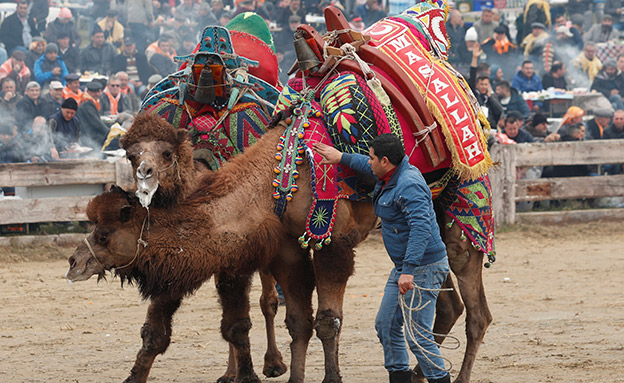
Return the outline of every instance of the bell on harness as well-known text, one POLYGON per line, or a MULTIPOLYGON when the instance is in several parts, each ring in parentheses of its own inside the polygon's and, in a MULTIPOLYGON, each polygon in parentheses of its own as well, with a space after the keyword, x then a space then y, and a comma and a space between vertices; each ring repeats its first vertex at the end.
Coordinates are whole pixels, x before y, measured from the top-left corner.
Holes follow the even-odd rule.
POLYGON ((309 45, 305 38, 299 33, 295 33, 294 44, 298 65, 300 70, 304 72, 310 70, 311 73, 316 72, 322 63, 309 45))
POLYGON ((195 95, 195 100, 203 104, 209 104, 214 102, 216 98, 213 80, 213 74, 211 69, 209 65, 205 65, 200 74, 195 95))

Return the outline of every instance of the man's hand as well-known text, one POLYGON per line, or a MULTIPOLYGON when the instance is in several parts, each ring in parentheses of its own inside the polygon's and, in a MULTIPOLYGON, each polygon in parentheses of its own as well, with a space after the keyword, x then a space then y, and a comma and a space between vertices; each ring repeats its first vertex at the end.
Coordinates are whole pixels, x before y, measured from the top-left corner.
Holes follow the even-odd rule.
POLYGON ((60 75, 62 71, 60 67, 56 67, 52 69, 52 74, 55 75, 60 75))
POLYGON ((404 293, 405 295, 408 291, 413 289, 413 285, 414 277, 412 274, 401 274, 399 278, 398 285, 400 293, 404 295, 404 293))
POLYGON ((340 162, 343 153, 336 149, 328 145, 321 143, 313 143, 313 149, 324 158, 321 164, 336 164, 340 162))
POLYGON ((14 97, 14 93, 9 91, 7 91, 4 96, 5 101, 9 101, 14 97))
POLYGON ((13 71, 15 71, 17 73, 21 72, 22 66, 21 64, 17 63, 13 66, 13 71))
POLYGON ((52 147, 53 148, 50 148, 51 157, 55 160, 59 160, 60 157, 59 156, 58 152, 56 148, 52 147))
POLYGON ((552 133, 545 137, 544 142, 553 142, 558 141, 560 140, 560 136, 559 134, 555 132, 556 133, 552 133))

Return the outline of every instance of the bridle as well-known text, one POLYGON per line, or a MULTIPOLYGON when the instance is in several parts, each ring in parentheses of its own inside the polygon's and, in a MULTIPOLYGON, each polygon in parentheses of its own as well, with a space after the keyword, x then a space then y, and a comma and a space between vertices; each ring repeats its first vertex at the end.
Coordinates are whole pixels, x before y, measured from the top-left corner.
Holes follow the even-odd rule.
MULTIPOLYGON (((131 265, 135 262, 139 255, 140 251, 140 246, 147 247, 148 244, 149 243, 142 239, 143 232, 147 221, 149 216, 149 209, 147 214, 143 222, 139 238, 137 240, 136 250, 135 254, 133 258, 130 262, 123 266, 117 267, 111 267, 118 270, 125 268, 131 265)), ((94 251, 89 241, 87 236, 83 240, 90 252, 93 257, 96 261, 100 267, 105 268, 103 263, 99 260, 94 251)))

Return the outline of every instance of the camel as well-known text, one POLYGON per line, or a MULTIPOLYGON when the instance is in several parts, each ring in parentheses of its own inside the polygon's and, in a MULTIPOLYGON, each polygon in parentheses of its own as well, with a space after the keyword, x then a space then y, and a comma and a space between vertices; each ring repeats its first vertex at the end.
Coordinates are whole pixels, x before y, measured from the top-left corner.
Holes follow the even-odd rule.
MULTIPOLYGON (((175 209, 150 208, 150 233, 147 247, 135 249, 146 214, 134 208, 131 217, 125 223, 119 216, 130 214, 113 203, 99 203, 97 197, 88 209, 89 218, 96 223, 96 228, 70 258, 69 280, 80 281, 113 268, 122 279, 136 280, 143 296, 152 301, 142 330, 143 344, 127 382, 145 382, 154 358, 165 351, 169 343, 171 331, 171 319, 184 296, 193 292, 214 273, 221 273, 218 288, 223 304, 222 336, 236 348, 236 382, 257 382, 249 352, 249 307, 247 295, 252 271, 267 266, 284 290, 286 302, 286 322, 292 338, 290 382, 303 382, 307 347, 314 326, 324 345, 326 364, 326 382, 341 382, 338 364, 338 336, 343 322, 342 301, 347 280, 353 272, 354 262, 353 247, 367 237, 376 220, 370 204, 340 200, 331 245, 315 251, 313 259, 299 246, 297 238, 304 226, 307 212, 312 201, 309 183, 301 182, 300 197, 292 200, 281 222, 274 213, 271 180, 275 146, 284 130, 282 123, 278 128, 269 131, 252 147, 226 164, 220 171, 203 173, 195 187, 175 209), (151 260, 151 249, 165 246, 162 234, 155 234, 160 225, 177 230, 170 235, 176 240, 189 239, 202 247, 191 247, 183 252, 190 259, 206 257, 209 249, 225 261, 223 265, 198 271, 198 267, 185 263, 194 272, 182 274, 189 282, 174 281, 167 273, 165 264, 151 260), (263 233, 266 226, 271 226, 270 236, 261 242, 247 240, 259 236, 252 230, 259 227, 263 233), (316 284, 319 299, 317 317, 313 321, 311 297, 316 284), (188 223, 175 211, 193 207, 193 217, 188 223), (97 211, 97 206, 117 206, 119 212, 97 211), (155 323, 167 323, 165 329, 155 323), (127 223, 131 224, 131 229, 126 230, 127 223), (277 221, 279 229, 272 228, 277 221)), ((175 186, 162 181, 165 177, 178 178, 178 167, 184 164, 191 170, 191 161, 181 156, 190 154, 184 131, 165 136, 174 143, 159 140, 141 143, 141 149, 137 154, 150 155, 160 162, 151 171, 144 166, 145 174, 152 174, 159 179, 160 187, 175 186), (185 139, 179 151, 179 138, 185 139), (169 162, 164 167, 160 161, 169 162)), ((141 115, 134 124, 149 121, 158 125, 162 120, 152 115, 141 115)), ((133 164, 145 163, 147 159, 136 157, 131 144, 128 153, 133 164)), ((300 173, 301 180, 310 179, 309 169, 302 167, 300 173)), ((181 247, 168 245, 172 254, 181 247)), ((125 144, 132 138, 129 131, 125 144)), ((170 133, 177 132, 170 126, 170 133)))
MULTIPOLYGON (((312 330, 311 292, 316 282, 319 299, 319 304, 315 326, 324 346, 326 362, 326 382, 341 382, 337 355, 338 338, 342 322, 342 302, 346 281, 353 271, 354 257, 353 247, 367 236, 375 221, 371 203, 340 200, 332 245, 315 252, 311 260, 307 250, 300 249, 296 238, 302 230, 311 200, 309 185, 309 168, 304 164, 300 169, 300 190, 290 203, 281 223, 283 234, 280 247, 268 268, 282 286, 286 297, 287 325, 292 336, 291 382, 302 382, 304 378, 305 353, 312 330)), ((203 200, 215 208, 222 204, 220 216, 230 222, 244 219, 260 203, 265 214, 273 214, 271 188, 274 148, 284 128, 282 122, 247 151, 236 157, 221 170, 204 174, 197 183, 210 185, 209 189, 199 186, 179 201, 198 200, 193 194, 208 193, 203 200), (251 205, 240 204, 251 197, 251 205), (245 210, 235 212, 237 207, 245 210)), ((449 227, 449 217, 440 211, 438 215, 444 241, 447 245, 451 267, 458 280, 462 300, 456 290, 440 293, 434 331, 441 334, 448 333, 463 310, 462 299, 467 311, 467 347, 461 371, 456 381, 468 382, 478 347, 491 319, 484 293, 481 276, 483 253, 475 249, 470 242, 461 239, 461 231, 457 225, 449 227)), ((150 126, 167 127, 169 133, 154 135, 149 139, 141 135, 133 136, 132 128, 124 140, 131 161, 136 169, 142 164, 150 182, 158 181, 158 188, 166 195, 176 195, 166 192, 166 188, 174 188, 182 182, 178 177, 195 176, 193 171, 185 172, 182 168, 193 169, 184 131, 178 131, 155 116, 144 115, 137 117, 136 126, 150 126), (138 142, 140 150, 131 149, 138 142)), ((93 247, 102 265, 95 258, 85 244, 79 247, 70 260, 69 278, 75 280, 85 279, 95 274, 100 274, 109 269, 130 263, 135 254, 134 247, 128 247, 122 262, 102 262, 104 249, 93 247)), ((152 300, 145 327, 149 327, 162 305, 161 299, 145 296, 152 300)), ((227 321, 229 311, 224 311, 223 334, 225 339, 230 341, 227 321)), ((248 289, 249 279, 245 277, 230 285, 248 289)), ((239 362, 236 382, 245 380, 240 370, 250 371, 239 362)), ((151 359, 165 351, 165 347, 150 350, 151 359)), ((143 332, 145 349, 154 342, 143 332)), ((443 287, 454 287, 450 277, 443 287)), ((169 339, 170 331, 159 336, 169 339)), ((227 297, 222 297, 225 310, 227 297)), ((174 314, 174 310, 167 313, 169 317, 174 314)), ((195 238, 208 238, 202 234, 195 238)))

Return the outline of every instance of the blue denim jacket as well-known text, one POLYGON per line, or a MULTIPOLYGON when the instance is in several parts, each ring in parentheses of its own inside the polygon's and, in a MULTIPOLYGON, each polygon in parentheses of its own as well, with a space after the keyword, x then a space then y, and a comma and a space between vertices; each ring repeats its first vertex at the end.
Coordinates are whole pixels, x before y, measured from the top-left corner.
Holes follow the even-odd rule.
MULTIPOLYGON (((381 180, 377 182, 374 192, 374 206, 375 214, 382 219, 382 234, 385 247, 397 270, 402 274, 413 274, 414 268, 436 262, 446 257, 446 248, 442 241, 433 206, 431 193, 420 171, 410 164, 406 155, 398 166, 394 173, 383 189, 381 180)), ((346 154, 342 155, 341 163, 350 167, 356 171, 367 174, 373 174, 368 161, 368 156, 357 154, 346 154)))

